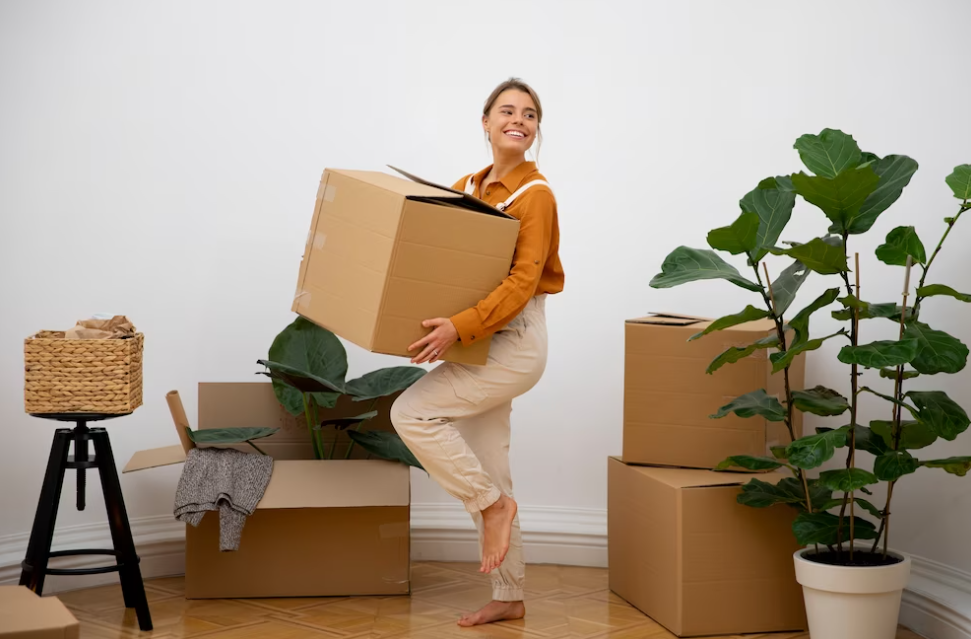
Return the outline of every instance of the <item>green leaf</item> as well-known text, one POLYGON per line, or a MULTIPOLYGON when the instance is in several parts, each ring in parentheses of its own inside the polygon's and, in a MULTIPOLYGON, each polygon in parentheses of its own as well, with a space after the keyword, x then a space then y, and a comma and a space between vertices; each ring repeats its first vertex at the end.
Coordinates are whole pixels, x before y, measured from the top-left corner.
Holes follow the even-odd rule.
POLYGON ((963 408, 951 399, 942 391, 910 391, 905 395, 913 400, 919 412, 918 420, 932 428, 937 435, 946 440, 951 441, 966 430, 971 422, 963 408))
POLYGON ((349 427, 371 419, 378 415, 378 411, 372 411, 353 417, 349 417, 325 419, 319 424, 314 426, 314 430, 322 430, 328 426, 332 426, 339 430, 343 430, 349 427))
POLYGON ((758 350, 779 346, 780 341, 777 335, 772 335, 761 339, 745 347, 731 347, 722 353, 711 362, 706 370, 707 374, 712 374, 726 364, 731 364, 751 355, 758 350))
POLYGON ((748 418, 758 415, 774 422, 784 421, 787 413, 785 409, 777 399, 766 394, 763 388, 738 397, 731 402, 721 407, 718 412, 710 416, 713 419, 723 418, 731 413, 743 418, 748 418))
POLYGON ((808 390, 792 392, 793 406, 801 411, 823 416, 838 416, 850 408, 846 398, 834 391, 820 385, 808 390))
POLYGON ((861 163, 874 163, 880 160, 879 156, 875 154, 868 152, 863 152, 861 155, 861 163))
MULTIPOLYGON (((880 437, 875 435, 871 429, 863 426, 858 425, 854 427, 855 435, 855 448, 858 450, 863 450, 877 456, 882 454, 889 449, 880 437)), ((823 427, 816 427, 817 433, 831 432, 834 429, 823 427)), ((849 424, 840 428, 848 430, 850 426, 849 424)), ((847 435, 847 446, 849 443, 849 438, 847 435)))
POLYGON ((791 443, 788 447, 786 452, 788 461, 798 468, 806 470, 817 468, 834 456, 836 448, 842 448, 847 445, 848 427, 801 438, 791 443))
MULTIPOLYGON (((873 304, 858 300, 853 294, 838 299, 846 308, 832 313, 832 318, 842 321, 849 321, 853 319, 853 309, 859 309, 859 319, 885 318, 899 322, 900 317, 903 307, 892 303, 885 303, 873 304)), ((913 307, 907 307, 907 321, 913 318, 913 307)))
POLYGON ((915 472, 920 465, 919 461, 905 451, 890 451, 876 458, 874 465, 874 473, 877 478, 882 481, 895 481, 904 476, 915 472))
POLYGON ((777 484, 773 484, 754 478, 742 486, 736 500, 740 504, 757 508, 763 508, 778 504, 797 504, 805 502, 804 492, 801 485, 797 482, 787 482, 785 478, 777 484))
POLYGON ((277 362, 265 360, 258 360, 258 363, 263 365, 270 370, 263 373, 275 380, 281 381, 301 392, 308 393, 328 392, 343 393, 343 388, 330 380, 311 374, 303 370, 277 362))
POLYGON ((931 468, 940 468, 951 474, 963 477, 971 470, 971 457, 967 456, 953 457, 943 459, 922 461, 919 465, 931 468))
POLYGON ((906 266, 908 255, 914 264, 924 264, 926 260, 925 249, 913 226, 905 227, 901 226, 894 229, 887 235, 886 242, 876 249, 876 258, 889 265, 906 266))
POLYGON ((786 460, 787 450, 787 446, 771 446, 770 450, 774 458, 781 460, 786 460))
POLYGON ((861 388, 861 392, 868 392, 889 402, 905 408, 914 418, 920 418, 917 409, 903 401, 897 399, 891 396, 880 393, 868 387, 861 388))
POLYGON ((952 190, 956 198, 963 200, 971 199, 971 164, 964 164, 956 167, 952 173, 947 176, 945 180, 947 184, 952 190))
POLYGON ((861 168, 848 170, 833 178, 808 176, 801 172, 792 176, 793 183, 797 193, 811 203, 820 208, 833 223, 829 230, 840 235, 847 231, 860 213, 860 209, 870 194, 876 190, 880 180, 871 165, 861 168))
POLYGON ((785 250, 784 253, 798 260, 810 269, 821 274, 838 274, 849 270, 846 259, 845 250, 843 246, 836 247, 824 241, 820 238, 815 238, 806 244, 801 244, 785 250))
POLYGON ((919 297, 924 298, 934 296, 949 296, 966 303, 971 303, 971 295, 959 292, 947 286, 938 284, 934 284, 918 288, 916 293, 919 297))
POLYGON ((768 317, 769 313, 765 310, 759 309, 749 304, 743 311, 735 314, 722 317, 713 322, 701 332, 695 334, 690 337, 688 341, 692 341, 700 338, 710 333, 768 317))
POLYGON ((762 188, 760 183, 760 187, 753 190, 740 200, 740 206, 743 211, 757 214, 759 221, 757 231, 756 250, 753 256, 753 262, 758 262, 778 240, 785 227, 790 220, 796 197, 795 193, 783 190, 762 188))
POLYGON ((766 178, 759 183, 758 188, 771 190, 773 189, 785 192, 795 192, 789 175, 766 178))
POLYGON ((423 369, 412 366, 399 366, 381 369, 368 373, 361 377, 347 382, 345 391, 355 401, 361 401, 375 399, 392 395, 409 387, 427 373, 423 369))
POLYGON ((801 353, 816 350, 821 347, 824 342, 839 335, 846 335, 845 331, 841 331, 825 337, 810 340, 790 347, 787 351, 774 353, 770 355, 770 360, 773 365, 772 372, 776 373, 783 370, 790 365, 795 358, 801 353))
POLYGON ((807 134, 799 137, 794 145, 806 167, 816 175, 831 178, 835 178, 844 171, 859 165, 862 159, 862 152, 853 137, 839 130, 825 128, 819 135, 807 134))
POLYGON ((383 459, 400 462, 424 470, 413 454, 396 433, 381 431, 367 431, 361 432, 348 429, 347 433, 349 437, 366 451, 383 459))
POLYGON ((899 341, 895 340, 889 340, 877 341, 857 346, 843 346, 838 355, 838 360, 845 364, 854 364, 861 365, 867 368, 880 368, 888 366, 896 366, 910 363, 917 356, 918 344, 916 339, 904 339, 899 341))
MULTIPOLYGON (((853 501, 859 506, 878 519, 882 518, 883 513, 870 502, 862 498, 856 497, 853 501)), ((820 510, 825 511, 837 508, 842 509, 843 503, 843 499, 830 499, 820 510)))
POLYGON ((931 375, 941 373, 953 374, 959 372, 965 368, 970 350, 961 341, 942 331, 932 329, 926 324, 915 321, 907 324, 904 333, 904 338, 914 340, 918 346, 916 357, 910 362, 914 369, 925 375, 931 375))
MULTIPOLYGON (((897 377, 897 368, 886 368, 880 370, 880 377, 882 378, 895 380, 897 377)), ((920 373, 912 370, 903 370, 902 379, 905 380, 913 379, 919 377, 920 373)))
POLYGON ((662 272, 654 277, 649 284, 653 288, 670 288, 689 282, 710 279, 725 279, 743 288, 758 292, 762 291, 762 287, 755 283, 741 276, 737 269, 724 261, 713 251, 680 246, 667 256, 662 265, 662 272))
MULTIPOLYGON (((300 372, 330 381, 331 386, 342 388, 347 369, 346 352, 340 340, 331 332, 302 317, 298 317, 277 335, 270 347, 267 359, 292 368, 293 375, 300 372)), ((304 412, 302 392, 289 382, 287 378, 271 376, 275 395, 283 407, 292 415, 299 415, 304 412)), ((320 406, 327 408, 334 407, 339 393, 324 391, 315 394, 314 398, 320 406)))
POLYGON ((732 225, 715 229, 709 232, 707 239, 709 246, 714 249, 728 252, 734 255, 751 252, 756 248, 759 225, 759 216, 755 213, 747 213, 743 212, 732 225))
POLYGON ((830 304, 837 299, 839 292, 839 288, 831 288, 826 291, 789 321, 789 325, 795 333, 795 335, 792 346, 796 346, 809 339, 809 320, 812 314, 822 308, 830 304))
POLYGON ((851 219, 847 229, 850 234, 863 234, 871 228, 880 214, 890 207, 900 196, 903 190, 908 184, 918 168, 918 163, 909 157, 901 155, 891 155, 881 159, 877 159, 873 166, 874 171, 880 180, 876 188, 865 200, 857 215, 851 219))
MULTIPOLYGON (((935 442, 938 436, 930 426, 922 422, 911 420, 901 420, 901 435, 897 450, 916 450, 924 448, 935 442)), ((870 422, 871 431, 879 436, 889 450, 894 448, 893 437, 893 422, 884 420, 875 420, 870 422)))
POLYGON ((819 476, 820 483, 829 489, 838 492, 852 492, 866 486, 878 483, 878 478, 871 472, 858 468, 842 468, 842 469, 823 471, 819 476))
POLYGON ((776 315, 780 317, 784 315, 794 300, 799 289, 812 271, 803 264, 797 260, 781 272, 779 276, 772 284, 772 289, 776 315))
POLYGON ((744 455, 730 457, 722 461, 713 469, 717 471, 726 470, 733 467, 737 467, 752 471, 757 471, 774 470, 786 466, 773 458, 744 455))
MULTIPOLYGON (((835 546, 839 541, 840 519, 837 515, 825 512, 816 512, 814 513, 800 513, 791 527, 799 545, 806 546, 816 544, 835 546)), ((875 526, 867 520, 857 517, 854 520, 853 532, 856 539, 877 539, 877 532, 875 526)), ((848 515, 844 520, 843 533, 843 541, 848 541, 850 533, 850 521, 848 515)))
POLYGON ((226 445, 239 444, 271 436, 279 430, 279 428, 261 427, 241 427, 237 428, 226 428, 193 430, 185 428, 191 440, 197 444, 220 445, 226 445))

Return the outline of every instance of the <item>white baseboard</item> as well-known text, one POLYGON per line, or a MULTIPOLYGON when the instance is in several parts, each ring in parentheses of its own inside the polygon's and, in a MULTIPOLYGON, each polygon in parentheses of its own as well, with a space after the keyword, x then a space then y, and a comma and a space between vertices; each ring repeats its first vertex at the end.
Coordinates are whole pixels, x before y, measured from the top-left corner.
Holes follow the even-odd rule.
MULTIPOLYGON (((528 563, 606 567, 606 512, 601 510, 521 506, 520 513, 526 559, 528 563)), ((478 561, 478 533, 469 515, 460 504, 430 504, 412 504, 412 558, 419 561, 478 561)), ((142 574, 145 579, 184 574, 185 559, 184 555, 185 525, 168 516, 131 519, 132 534, 140 557, 142 574)), ((107 524, 85 524, 56 530, 53 544, 55 550, 86 548, 110 548, 112 544, 107 524)), ((17 583, 30 534, 23 533, 0 538, 0 585, 17 583)), ((43 592, 50 594, 118 582, 117 573, 77 576, 47 576, 43 592)), ((62 557, 51 562, 51 567, 68 568, 91 567, 112 562, 109 557, 95 556, 62 557)))
POLYGON ((912 574, 907 588, 903 594, 900 617, 900 623, 928 639, 971 639, 971 574, 925 558, 914 556, 912 560, 912 574))
MULTIPOLYGON (((520 506, 520 519, 527 563, 607 567, 606 510, 520 506)), ((901 623, 927 639, 971 639, 971 574, 914 555, 912 575, 901 606, 901 623)), ((478 557, 478 535, 470 517, 458 503, 412 504, 412 558, 417 561, 476 561, 478 557)), ((184 525, 170 516, 158 516, 131 520, 131 527, 141 562, 142 577, 153 578, 184 574, 184 525)), ((89 548, 111 548, 111 539, 106 524, 90 524, 59 529, 55 534, 54 549, 89 548)), ((28 533, 0 537, 0 585, 17 583, 28 540, 28 533)), ((70 577, 49 576, 45 583, 45 593, 54 593, 117 582, 117 574, 70 577)), ((75 557, 59 559, 51 564, 60 567, 96 566, 110 560, 105 557, 75 557)))

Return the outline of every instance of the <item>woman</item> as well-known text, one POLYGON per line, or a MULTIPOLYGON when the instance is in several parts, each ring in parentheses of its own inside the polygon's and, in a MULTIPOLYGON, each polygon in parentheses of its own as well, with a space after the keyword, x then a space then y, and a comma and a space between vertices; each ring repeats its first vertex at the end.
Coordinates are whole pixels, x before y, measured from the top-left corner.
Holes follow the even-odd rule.
POLYGON ((521 222, 510 274, 493 292, 475 306, 449 318, 427 319, 422 325, 432 331, 410 347, 414 363, 435 362, 458 341, 461 348, 493 336, 486 366, 469 366, 447 362, 429 372, 397 399, 391 411, 393 426, 429 474, 453 496, 461 500, 477 525, 481 550, 480 573, 493 573, 493 600, 479 611, 462 616, 458 625, 468 626, 524 617, 523 590, 525 571, 516 503, 513 498, 508 456, 512 399, 530 390, 540 380, 547 362, 547 335, 544 310, 546 295, 562 292, 564 277, 558 254, 559 234, 555 198, 533 162, 526 162, 526 153, 541 134, 542 107, 535 90, 515 78, 500 84, 486 100, 481 122, 493 154, 494 164, 457 182, 455 187, 502 208, 521 222))

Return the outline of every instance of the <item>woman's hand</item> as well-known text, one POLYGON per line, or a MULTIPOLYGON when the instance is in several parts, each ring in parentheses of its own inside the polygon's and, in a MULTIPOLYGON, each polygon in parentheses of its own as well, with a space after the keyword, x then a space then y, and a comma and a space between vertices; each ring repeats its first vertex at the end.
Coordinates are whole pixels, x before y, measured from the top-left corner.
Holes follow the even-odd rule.
POLYGON ((458 339, 457 330, 449 318, 437 318, 423 321, 422 326, 426 328, 435 328, 430 333, 409 347, 408 351, 420 350, 419 354, 412 358, 411 363, 416 364, 437 361, 458 339))

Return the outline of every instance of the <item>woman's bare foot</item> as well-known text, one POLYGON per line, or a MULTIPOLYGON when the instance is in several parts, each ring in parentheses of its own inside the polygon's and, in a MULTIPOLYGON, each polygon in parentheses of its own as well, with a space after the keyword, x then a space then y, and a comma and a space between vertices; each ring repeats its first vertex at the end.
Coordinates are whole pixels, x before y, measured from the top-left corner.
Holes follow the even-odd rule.
POLYGON ((498 621, 507 620, 522 619, 525 615, 525 604, 521 601, 508 602, 498 601, 492 601, 478 611, 471 613, 467 613, 460 618, 457 625, 466 627, 490 623, 498 621))
POLYGON ((480 572, 489 573, 498 568, 504 559, 509 548, 512 524, 517 512, 518 506, 512 498, 502 494, 496 502, 481 512, 484 526, 484 534, 482 556, 480 572))

